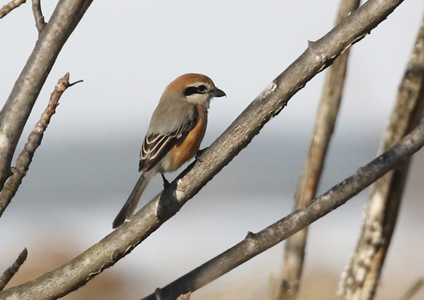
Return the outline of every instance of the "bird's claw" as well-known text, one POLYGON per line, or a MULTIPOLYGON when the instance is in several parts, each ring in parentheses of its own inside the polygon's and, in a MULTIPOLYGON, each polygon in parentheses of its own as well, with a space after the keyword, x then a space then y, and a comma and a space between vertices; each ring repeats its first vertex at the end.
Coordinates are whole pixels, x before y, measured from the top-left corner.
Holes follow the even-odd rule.
POLYGON ((201 162, 203 161, 201 160, 200 157, 203 153, 204 151, 208 149, 208 147, 207 147, 203 149, 199 149, 196 154, 195 156, 195 160, 201 162))

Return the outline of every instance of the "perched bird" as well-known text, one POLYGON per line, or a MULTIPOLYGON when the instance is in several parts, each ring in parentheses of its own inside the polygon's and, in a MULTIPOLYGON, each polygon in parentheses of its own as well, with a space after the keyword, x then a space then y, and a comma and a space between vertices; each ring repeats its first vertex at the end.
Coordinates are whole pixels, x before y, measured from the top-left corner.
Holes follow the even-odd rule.
POLYGON ((162 173, 174 171, 195 156, 198 151, 206 130, 208 110, 211 98, 226 96, 224 92, 216 87, 211 79, 204 75, 191 73, 180 76, 167 86, 151 118, 149 127, 141 149, 139 165, 139 172, 143 171, 140 177, 128 199, 116 217, 113 223, 113 228, 117 228, 127 220, 131 218, 146 187, 155 174, 161 173, 165 186, 167 182, 162 173))

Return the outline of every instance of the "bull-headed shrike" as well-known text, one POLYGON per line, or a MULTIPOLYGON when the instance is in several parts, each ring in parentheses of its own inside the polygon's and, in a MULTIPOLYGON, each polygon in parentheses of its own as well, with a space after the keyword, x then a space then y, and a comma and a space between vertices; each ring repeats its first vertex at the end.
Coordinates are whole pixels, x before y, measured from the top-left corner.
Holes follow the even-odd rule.
POLYGON ((127 220, 131 218, 146 187, 155 174, 161 173, 165 183, 167 182, 162 173, 173 172, 196 155, 206 131, 208 110, 210 101, 213 97, 222 97, 226 95, 223 91, 217 88, 209 77, 199 74, 186 74, 177 78, 167 86, 153 114, 141 149, 139 165, 140 177, 128 199, 116 217, 113 223, 113 228, 117 228, 127 220))

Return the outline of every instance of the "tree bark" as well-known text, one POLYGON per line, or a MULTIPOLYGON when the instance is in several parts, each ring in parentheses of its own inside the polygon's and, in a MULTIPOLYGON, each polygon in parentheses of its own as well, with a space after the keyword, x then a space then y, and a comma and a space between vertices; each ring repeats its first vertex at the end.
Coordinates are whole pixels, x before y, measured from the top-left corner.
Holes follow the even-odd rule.
MULTIPOLYGON (((396 222, 402 196, 409 168, 410 161, 409 159, 375 183, 368 203, 363 225, 361 236, 350 263, 340 282, 339 299, 348 300, 357 300, 373 299, 378 285, 381 272, 396 222)), ((418 36, 399 89, 395 105, 391 115, 389 124, 381 143, 379 153, 384 152, 408 133, 419 123, 423 115, 424 103, 424 23, 422 22, 418 36)))

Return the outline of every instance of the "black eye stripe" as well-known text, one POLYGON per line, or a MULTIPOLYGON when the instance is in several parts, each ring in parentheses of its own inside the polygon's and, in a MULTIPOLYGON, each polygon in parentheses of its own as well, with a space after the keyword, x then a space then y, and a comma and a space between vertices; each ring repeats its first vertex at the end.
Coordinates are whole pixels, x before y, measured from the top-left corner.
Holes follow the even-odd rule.
POLYGON ((195 86, 187 87, 184 91, 184 95, 187 96, 195 94, 203 94, 205 93, 207 89, 205 85, 200 85, 196 87, 195 86))
POLYGON ((187 96, 192 95, 196 93, 198 93, 197 88, 195 87, 189 87, 184 90, 184 95, 187 96))

